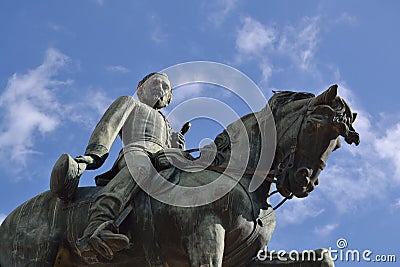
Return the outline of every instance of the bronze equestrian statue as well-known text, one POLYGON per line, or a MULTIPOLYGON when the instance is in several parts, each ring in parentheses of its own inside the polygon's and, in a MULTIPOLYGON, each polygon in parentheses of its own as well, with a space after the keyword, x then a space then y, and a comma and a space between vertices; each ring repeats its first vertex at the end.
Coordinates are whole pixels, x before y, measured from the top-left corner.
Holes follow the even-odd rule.
MULTIPOLYGON (((337 86, 333 85, 317 97, 309 93, 287 92, 276 92, 263 110, 246 115, 226 128, 214 141, 217 150, 213 162, 206 169, 196 172, 183 171, 173 166, 160 171, 161 175, 178 186, 200 187, 219 179, 233 185, 233 189, 219 199, 208 204, 192 207, 186 207, 170 205, 151 197, 143 191, 138 190, 130 203, 119 204, 117 214, 102 221, 113 220, 117 228, 104 228, 97 232, 99 245, 89 257, 84 257, 79 241, 86 237, 85 231, 94 217, 93 213, 100 198, 109 191, 109 186, 113 179, 104 186, 78 188, 63 201, 50 191, 44 192, 21 205, 6 218, 0 228, 0 267, 17 266, 89 266, 136 266, 278 266, 273 263, 254 262, 255 255, 268 244, 275 227, 275 214, 269 202, 271 187, 274 182, 279 192, 286 198, 307 196, 319 183, 318 178, 331 152, 340 147, 340 135, 349 143, 359 144, 359 136, 352 125, 356 117, 344 99, 337 96, 337 86), (275 120, 277 141, 274 159, 270 170, 264 170, 265 180, 253 193, 248 190, 262 154, 261 140, 266 130, 266 123, 270 120, 275 120), (248 136, 246 141, 249 145, 249 159, 239 181, 234 181, 228 167, 228 162, 237 155, 232 152, 235 141, 228 129, 240 129, 235 135, 248 136), (123 212, 126 205, 133 208, 132 212, 123 212), (105 235, 101 236, 101 230, 106 230, 105 235), (239 123, 245 127, 236 127, 239 123), (112 237, 108 243, 108 236, 112 237)), ((175 187, 170 187, 159 194, 165 194, 172 199, 183 197, 177 194, 175 187)), ((156 165, 164 160, 162 146, 161 151, 157 150, 153 161, 156 165)), ((92 163, 84 158, 78 161, 78 166, 90 167, 92 163)), ((183 143, 180 135, 178 144, 182 147, 183 143)), ((324 266, 333 266, 331 262, 324 266)))

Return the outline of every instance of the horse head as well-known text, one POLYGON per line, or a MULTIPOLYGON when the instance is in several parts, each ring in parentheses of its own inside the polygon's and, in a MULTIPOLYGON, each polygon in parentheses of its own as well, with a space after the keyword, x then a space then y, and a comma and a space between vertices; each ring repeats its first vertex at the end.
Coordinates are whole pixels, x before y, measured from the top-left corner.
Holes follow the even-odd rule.
POLYGON ((270 99, 269 103, 275 119, 277 134, 277 143, 275 161, 274 165, 278 191, 285 197, 295 196, 300 198, 308 196, 319 183, 318 177, 326 165, 326 162, 331 152, 339 148, 341 143, 340 136, 344 137, 345 141, 350 144, 355 143, 357 146, 360 142, 359 135, 352 126, 357 114, 352 112, 346 101, 337 95, 337 85, 333 85, 318 96, 308 93, 286 92, 278 92, 270 99))

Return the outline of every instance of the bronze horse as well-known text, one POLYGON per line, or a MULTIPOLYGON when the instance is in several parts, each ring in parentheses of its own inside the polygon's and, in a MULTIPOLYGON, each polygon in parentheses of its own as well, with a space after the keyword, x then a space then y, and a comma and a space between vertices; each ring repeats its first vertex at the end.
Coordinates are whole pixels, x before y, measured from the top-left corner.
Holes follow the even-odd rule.
MULTIPOLYGON (((267 246, 275 227, 275 215, 269 201, 271 186, 274 181, 280 193, 285 197, 306 197, 318 183, 318 176, 325 166, 326 161, 331 152, 340 146, 340 135, 349 143, 359 144, 359 137, 352 125, 355 119, 355 115, 344 100, 337 96, 337 86, 335 85, 316 97, 310 93, 278 92, 273 95, 269 102, 276 128, 277 144, 271 170, 261 185, 254 192, 248 192, 252 175, 245 171, 240 180, 229 193, 209 204, 195 207, 184 207, 172 206, 153 199, 141 191, 134 199, 134 210, 121 224, 120 231, 130 237, 133 242, 129 249, 117 252, 113 260, 99 259, 95 266, 254 266, 252 261, 259 250, 267 246)), ((0 267, 49 266, 87 266, 78 255, 75 242, 82 233, 88 216, 88 210, 101 186, 78 188, 72 202, 66 204, 49 191, 43 193, 26 202, 16 209, 5 219, 0 228, 0 267)), ((239 120, 244 124, 250 146, 250 156, 246 170, 256 169, 261 153, 260 138, 265 130, 255 117, 269 116, 264 110, 244 116, 239 120)), ((232 178, 215 170, 204 170, 200 172, 175 172, 179 177, 177 184, 194 186, 208 183, 223 175, 227 182, 232 178)), ((229 155, 221 158, 216 166, 223 169, 229 159, 231 146, 225 143, 227 132, 223 131, 215 140, 220 155, 229 155)))

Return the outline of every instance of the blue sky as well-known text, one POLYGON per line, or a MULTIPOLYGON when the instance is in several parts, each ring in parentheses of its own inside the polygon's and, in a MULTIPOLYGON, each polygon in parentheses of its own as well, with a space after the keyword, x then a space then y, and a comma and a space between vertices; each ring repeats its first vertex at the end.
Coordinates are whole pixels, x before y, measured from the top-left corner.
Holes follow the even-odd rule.
MULTIPOLYGON (((339 94, 347 99, 355 111, 359 113, 355 126, 361 136, 361 143, 359 147, 345 145, 332 155, 320 179, 321 185, 306 199, 289 201, 278 212, 278 224, 269 249, 308 249, 322 247, 336 248, 338 238, 346 238, 350 249, 371 250, 376 254, 395 254, 400 262, 399 232, 398 228, 400 209, 400 120, 398 84, 400 66, 399 1, 250 1, 228 0, 206 1, 119 1, 99 0, 69 1, 0 1, 0 173, 1 177, 0 198, 0 221, 15 208, 26 200, 49 188, 49 174, 54 163, 61 153, 79 155, 83 153, 91 131, 107 106, 118 96, 132 94, 138 81, 149 72, 160 70, 179 63, 198 60, 214 61, 233 66, 247 75, 261 88, 266 98, 270 98, 272 89, 306 91, 318 93, 335 83, 339 84, 339 94)), ((197 147, 200 139, 213 137, 222 129, 211 123, 203 122, 193 126, 187 136, 188 148, 197 147)), ((194 87, 178 92, 175 100, 199 96, 220 96, 224 93, 194 87)), ((87 173, 82 178, 82 185, 93 184, 91 178, 107 169, 112 163, 121 145, 116 141, 108 161, 101 170, 87 173)), ((360 266, 360 263, 337 262, 336 266, 360 266)), ((368 263, 372 266, 395 266, 394 263, 368 263)))

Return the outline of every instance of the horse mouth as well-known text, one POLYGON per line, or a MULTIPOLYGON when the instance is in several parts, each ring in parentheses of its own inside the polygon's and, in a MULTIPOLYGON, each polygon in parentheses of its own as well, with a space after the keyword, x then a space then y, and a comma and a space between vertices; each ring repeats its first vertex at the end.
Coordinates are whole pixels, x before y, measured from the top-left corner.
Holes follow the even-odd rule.
POLYGON ((292 180, 290 180, 291 189, 294 195, 299 198, 303 198, 308 196, 315 188, 318 184, 318 179, 317 175, 313 175, 314 173, 316 174, 313 170, 308 168, 303 167, 301 168, 300 168, 296 171, 292 180))
POLYGON ((282 176, 278 177, 277 189, 282 196, 290 198, 294 195, 298 198, 303 198, 308 196, 315 188, 318 184, 318 175, 312 169, 304 168, 300 168, 293 172, 287 172, 285 176, 282 176))
POLYGON ((276 185, 277 189, 282 196, 288 198, 289 198, 293 195, 291 190, 290 188, 289 177, 289 173, 287 173, 283 176, 281 173, 278 177, 277 175, 278 181, 276 185))

